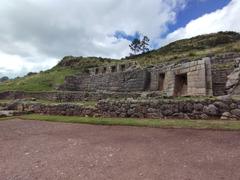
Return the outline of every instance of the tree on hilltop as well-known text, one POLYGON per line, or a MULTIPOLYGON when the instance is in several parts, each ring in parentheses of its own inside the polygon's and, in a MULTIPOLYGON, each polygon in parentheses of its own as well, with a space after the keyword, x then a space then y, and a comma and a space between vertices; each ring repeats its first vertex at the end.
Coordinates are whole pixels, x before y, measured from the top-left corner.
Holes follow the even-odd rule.
POLYGON ((138 54, 141 50, 141 43, 140 39, 136 38, 135 38, 129 46, 131 50, 132 52, 133 50, 134 55, 138 54))
POLYGON ((147 36, 143 36, 143 38, 142 39, 138 38, 133 39, 132 43, 129 46, 131 50, 132 52, 133 50, 133 55, 135 55, 148 52, 149 50, 149 44, 150 40, 147 36))
POLYGON ((150 39, 146 36, 144 36, 142 40, 140 46, 140 50, 141 48, 142 53, 145 53, 149 51, 149 45, 150 39))

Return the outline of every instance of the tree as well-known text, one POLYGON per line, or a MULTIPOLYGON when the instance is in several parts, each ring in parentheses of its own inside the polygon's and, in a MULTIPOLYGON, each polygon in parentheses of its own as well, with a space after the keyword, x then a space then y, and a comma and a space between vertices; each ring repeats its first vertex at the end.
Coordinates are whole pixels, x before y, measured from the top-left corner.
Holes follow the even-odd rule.
POLYGON ((6 76, 0 78, 0 82, 4 82, 9 80, 10 79, 6 76))
POLYGON ((132 51, 133 51, 134 55, 136 55, 140 53, 145 53, 149 51, 149 43, 150 39, 146 36, 143 36, 142 40, 139 38, 135 38, 129 46, 132 51))
POLYGON ((140 47, 141 51, 144 53, 148 52, 149 50, 148 46, 149 48, 149 43, 150 39, 146 36, 144 36, 141 42, 140 47))
POLYGON ((133 51, 134 55, 138 54, 141 50, 141 43, 140 39, 136 38, 135 38, 129 46, 132 51, 133 51))

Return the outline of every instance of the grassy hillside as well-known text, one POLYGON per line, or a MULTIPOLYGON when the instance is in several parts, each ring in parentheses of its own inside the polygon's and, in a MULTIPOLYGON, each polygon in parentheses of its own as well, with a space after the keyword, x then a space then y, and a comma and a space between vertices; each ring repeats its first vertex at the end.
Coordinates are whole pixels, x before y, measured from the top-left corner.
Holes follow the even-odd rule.
POLYGON ((69 56, 64 58, 55 67, 47 71, 42 72, 37 74, 30 75, 20 78, 16 78, 18 79, 8 81, 4 83, 0 84, 0 91, 16 90, 23 91, 52 91, 56 90, 58 86, 64 82, 65 77, 83 72, 85 72, 88 68, 95 67, 106 64, 114 62, 114 60, 108 59, 89 57, 90 58, 77 57, 73 57, 69 56))
POLYGON ((0 91, 14 90, 29 91, 50 91, 56 89, 56 88, 58 84, 62 84, 66 75, 69 75, 77 73, 77 70, 69 68, 56 68, 53 70, 39 73, 35 75, 25 76, 27 77, 19 78, 14 80, 8 81, 2 84, 0 84, 0 91))
MULTIPOLYGON (((177 41, 170 44, 157 50, 154 50, 150 52, 136 56, 122 59, 122 61, 131 61, 133 60, 138 62, 144 67, 160 63, 178 61, 186 58, 193 59, 215 54, 227 52, 240 52, 240 34, 233 32, 220 32, 216 33, 198 36, 193 38, 177 41)), ((73 75, 78 73, 85 72, 88 68, 100 66, 113 63, 120 62, 112 59, 89 57, 88 58, 68 56, 64 58, 53 68, 47 71, 36 74, 34 74, 13 80, 8 81, 0 84, 0 91, 14 90, 29 91, 54 91, 59 85, 63 83, 66 76, 73 75)))
POLYGON ((240 34, 235 32, 218 32, 220 33, 215 33, 204 35, 197 36, 189 39, 180 40, 169 44, 157 50, 150 51, 150 52, 132 57, 125 58, 128 60, 134 60, 139 62, 143 66, 147 66, 167 62, 178 61, 182 59, 194 59, 211 55, 227 52, 240 52, 240 34))

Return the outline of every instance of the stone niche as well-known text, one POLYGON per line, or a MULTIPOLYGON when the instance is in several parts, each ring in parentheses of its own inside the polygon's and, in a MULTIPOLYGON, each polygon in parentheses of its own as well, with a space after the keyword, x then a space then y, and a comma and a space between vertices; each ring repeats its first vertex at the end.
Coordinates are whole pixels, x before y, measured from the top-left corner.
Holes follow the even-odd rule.
POLYGON ((103 67, 102 73, 105 74, 107 72, 107 68, 105 67, 103 67))
POLYGON ((154 69, 151 73, 151 81, 150 90, 155 91, 160 91, 169 96, 201 96, 212 95, 212 91, 211 64, 209 58, 205 58, 197 61, 169 65, 154 69))
POLYGON ((122 72, 126 70, 126 65, 124 64, 122 64, 118 67, 120 67, 120 71, 122 71, 122 72))
POLYGON ((165 75, 165 73, 161 73, 159 74, 158 83, 159 91, 163 91, 164 89, 165 75))
POLYGON ((139 66, 137 62, 127 62, 129 63, 113 64, 115 65, 104 66, 92 68, 91 67, 88 71, 91 76, 102 74, 112 73, 123 72, 127 71, 127 70, 135 68, 137 66, 139 66))
POLYGON ((175 83, 174 96, 183 96, 188 95, 188 82, 187 73, 183 74, 180 74, 175 76, 175 83))

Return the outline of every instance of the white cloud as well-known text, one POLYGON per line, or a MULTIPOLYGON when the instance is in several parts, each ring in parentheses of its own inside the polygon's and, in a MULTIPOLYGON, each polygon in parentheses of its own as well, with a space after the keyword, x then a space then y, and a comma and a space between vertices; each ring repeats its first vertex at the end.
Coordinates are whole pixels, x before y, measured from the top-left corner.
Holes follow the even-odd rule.
POLYGON ((240 32, 240 23, 238 23, 240 18, 240 12, 239 14, 240 6, 240 1, 238 0, 232 0, 227 6, 212 13, 206 14, 203 16, 189 22, 185 27, 177 29, 177 30, 169 34, 168 35, 166 39, 162 40, 161 44, 162 43, 165 44, 177 40, 181 39, 188 38, 199 35, 208 33, 212 33, 222 31, 233 31, 240 32))
POLYGON ((123 31, 129 34, 133 34, 137 31, 144 33, 152 39, 154 44, 158 43, 161 45, 176 40, 190 37, 201 34, 227 30, 232 30, 239 31, 240 27, 239 19, 240 0, 234 0, 221 10, 205 15, 188 23, 185 27, 181 28, 170 34, 164 39, 158 39, 167 32, 167 24, 176 22, 176 13, 184 8, 189 0, 108 0, 32 0, 0 0, 0 75, 7 75, 11 76, 22 75, 30 71, 39 71, 50 67, 57 63, 57 60, 67 55, 82 56, 97 56, 119 58, 129 54, 128 41, 122 39, 117 41, 113 36, 116 31, 123 31))
MULTIPOLYGON (((49 59, 54 62, 66 55, 85 56, 98 56, 118 58, 129 54, 128 45, 130 43, 125 40, 117 41, 112 37, 116 30, 124 31, 129 34, 134 34, 137 30, 147 35, 152 39, 156 39, 167 30, 167 24, 175 21, 176 12, 184 7, 187 0, 120 0, 122 1, 114 0, 42 0, 0 0, 0 7, 0 68, 5 68, 6 75, 14 75, 28 71, 39 70, 48 65, 49 59), (8 61, 7 65, 4 61, 8 61), (13 65, 18 64, 18 66, 13 65)), ((0 69, 0 74, 4 71, 0 69)))
POLYGON ((51 59, 46 57, 35 57, 39 60, 38 61, 36 64, 36 59, 32 60, 27 58, 25 59, 18 55, 11 55, 4 53, 0 51, 0 56, 1 60, 0 67, 0 75, 3 76, 7 75, 12 78, 16 76, 22 76, 26 74, 26 72, 37 72, 40 70, 45 70, 49 68, 49 67, 53 67, 58 61, 57 59, 51 59), (46 61, 41 61, 41 58, 44 58, 45 60, 46 61))

